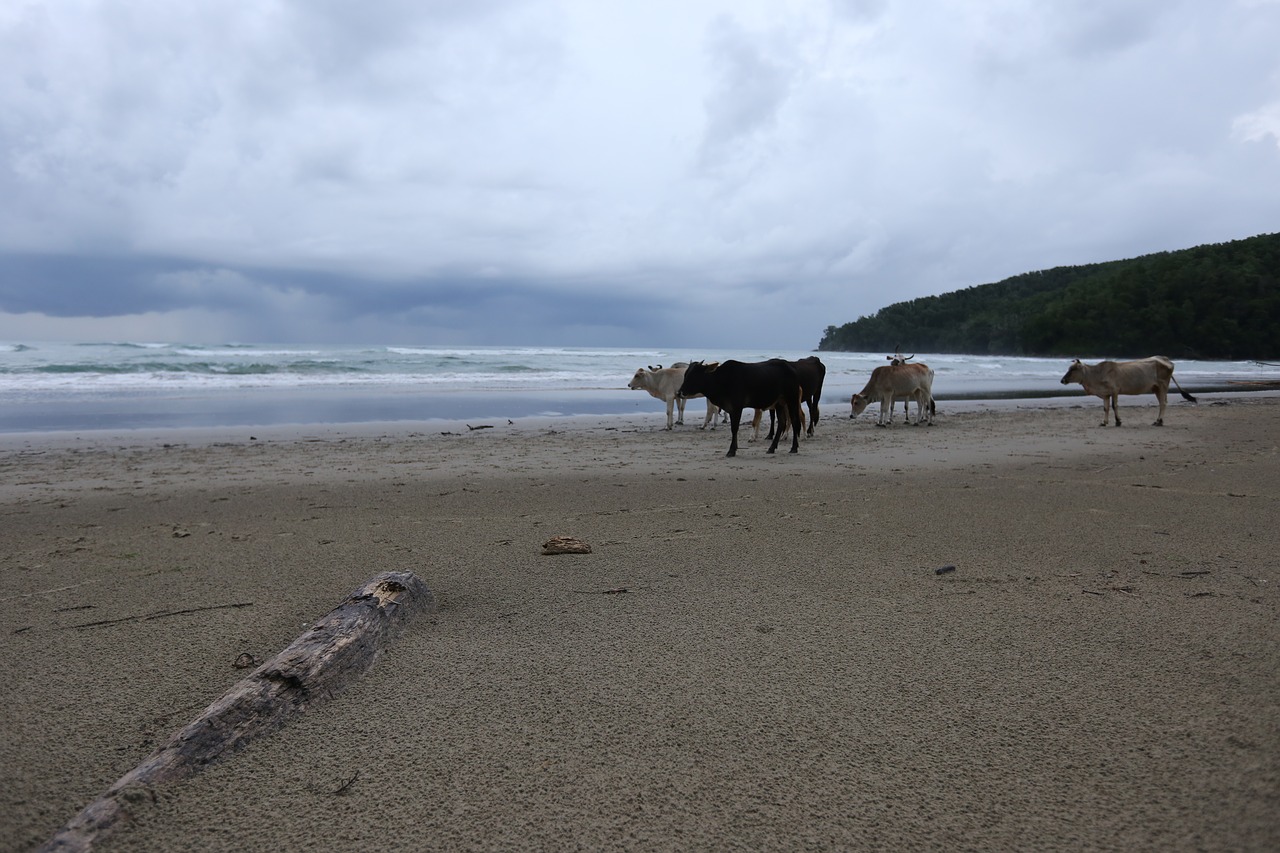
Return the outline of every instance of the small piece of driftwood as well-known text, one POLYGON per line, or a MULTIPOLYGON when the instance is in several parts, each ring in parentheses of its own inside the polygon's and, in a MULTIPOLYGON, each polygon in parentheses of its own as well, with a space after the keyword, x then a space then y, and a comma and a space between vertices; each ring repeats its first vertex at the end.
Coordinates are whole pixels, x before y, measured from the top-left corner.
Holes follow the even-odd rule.
POLYGON ((129 803, 154 800, 153 786, 192 777, 206 766, 239 750, 255 737, 279 728, 297 715, 328 700, 371 667, 383 647, 399 632, 410 617, 434 610, 435 598, 423 582, 412 572, 386 572, 369 580, 285 649, 250 674, 79 813, 38 850, 45 851, 87 851, 128 815, 129 803))
POLYGON ((544 543, 542 555, 569 554, 589 554, 592 550, 589 544, 577 538, 565 536, 556 536, 544 543))

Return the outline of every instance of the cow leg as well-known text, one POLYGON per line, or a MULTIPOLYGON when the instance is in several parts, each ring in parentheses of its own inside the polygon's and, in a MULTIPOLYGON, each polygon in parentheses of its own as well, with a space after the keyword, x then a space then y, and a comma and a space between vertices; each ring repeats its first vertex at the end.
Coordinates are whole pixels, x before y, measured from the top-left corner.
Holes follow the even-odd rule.
POLYGON ((1118 405, 1118 394, 1111 396, 1110 401, 1116 427, 1121 427, 1121 420, 1118 405))
POLYGON ((880 416, 877 426, 885 427, 892 424, 893 418, 893 409, 894 397, 891 391, 881 397, 880 416))
POLYGON ((769 413, 771 425, 770 433, 765 438, 771 440, 766 453, 774 453, 781 437, 786 429, 786 413, 778 411, 775 415, 776 408, 769 408, 769 413))
POLYGON ((738 434, 742 412, 742 408, 735 408, 730 410, 731 442, 730 447, 726 455, 728 457, 735 457, 738 447, 738 434))
POLYGON ((684 424, 684 414, 686 402, 686 398, 682 396, 677 396, 676 403, 678 407, 678 418, 676 422, 679 426, 684 424))
POLYGON ((814 395, 809 398, 808 405, 810 418, 807 430, 807 435, 812 438, 818 420, 820 415, 818 395, 814 395))
MULTIPOLYGON (((800 393, 790 400, 786 400, 786 419, 791 422, 791 453, 800 453, 800 433, 804 431, 804 415, 800 415, 800 393)), ((782 422, 783 417, 780 413, 778 417, 778 434, 773 436, 773 443, 768 452, 772 452, 778 447, 778 439, 782 438, 782 430, 786 429, 782 422)))
POLYGON ((763 412, 760 408, 754 410, 752 422, 753 434, 749 441, 754 442, 758 441, 760 428, 763 412))
POLYGON ((1163 417, 1167 402, 1167 387, 1156 386, 1155 391, 1158 400, 1159 406, 1158 416, 1153 425, 1158 426, 1163 426, 1163 417))
POLYGON ((666 430, 672 430, 673 428, 675 398, 673 398, 666 400, 666 430))
POLYGON ((795 453, 800 453, 800 433, 804 433, 804 411, 800 409, 800 397, 798 393, 795 402, 795 409, 791 411, 791 450, 786 452, 795 453))
POLYGON ((709 428, 714 429, 717 424, 717 416, 720 410, 715 404, 708 399, 707 402, 707 410, 703 425, 700 429, 705 430, 709 428))

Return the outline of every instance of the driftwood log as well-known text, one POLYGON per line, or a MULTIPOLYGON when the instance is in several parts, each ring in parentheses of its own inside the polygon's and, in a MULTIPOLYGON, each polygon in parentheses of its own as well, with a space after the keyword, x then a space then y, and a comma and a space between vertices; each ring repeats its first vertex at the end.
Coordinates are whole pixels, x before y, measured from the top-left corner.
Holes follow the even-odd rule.
POLYGON ((271 660, 263 664, 86 807, 38 850, 45 851, 86 851, 128 817, 129 804, 154 800, 153 786, 185 779, 246 745, 253 738, 280 727, 299 714, 327 700, 371 667, 383 646, 396 635, 410 617, 435 609, 435 598, 423 582, 411 572, 387 572, 372 578, 271 660))
POLYGON ((569 554, 588 554, 592 552, 591 545, 577 538, 565 536, 556 536, 544 543, 542 555, 569 554))

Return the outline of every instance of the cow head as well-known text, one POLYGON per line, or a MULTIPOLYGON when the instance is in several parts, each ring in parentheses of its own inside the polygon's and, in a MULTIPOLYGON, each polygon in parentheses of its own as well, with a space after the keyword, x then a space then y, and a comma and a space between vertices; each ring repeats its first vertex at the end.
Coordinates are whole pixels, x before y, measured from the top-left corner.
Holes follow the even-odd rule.
POLYGON ((1072 363, 1068 370, 1061 380, 1061 384, 1066 385, 1075 382, 1082 382, 1083 376, 1083 364, 1077 357, 1072 363))
POLYGON ((634 390, 647 389, 648 385, 646 372, 646 368, 638 368, 628 386, 629 389, 634 390))
POLYGON ((686 369, 682 385, 678 392, 679 397, 690 397, 705 394, 708 379, 718 366, 716 362, 710 364, 700 361, 690 362, 686 369))
POLYGON ((855 418, 867 409, 869 403, 869 399, 858 392, 851 396, 851 412, 850 419, 855 418))

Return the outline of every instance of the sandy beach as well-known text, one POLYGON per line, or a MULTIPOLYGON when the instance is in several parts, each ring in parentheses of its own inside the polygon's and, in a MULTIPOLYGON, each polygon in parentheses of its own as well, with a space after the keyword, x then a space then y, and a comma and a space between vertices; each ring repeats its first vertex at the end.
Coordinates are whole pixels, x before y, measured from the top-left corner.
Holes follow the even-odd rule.
POLYGON ((1100 429, 1101 401, 950 408, 931 427, 878 429, 833 403, 798 455, 766 455, 761 441, 726 460, 729 430, 664 429, 660 405, 640 416, 432 425, 0 435, 0 678, 1 850, 31 850, 244 676, 237 657, 270 658, 375 573, 413 570, 441 602, 386 649, 369 675, 307 716, 194 777, 130 805, 130 821, 98 846, 105 851, 206 850, 1280 850, 1280 396, 1204 395, 1199 405, 1172 403, 1160 429, 1151 398, 1125 398, 1125 427, 1100 429), (559 534, 590 542, 591 554, 542 556, 542 543, 559 534))

